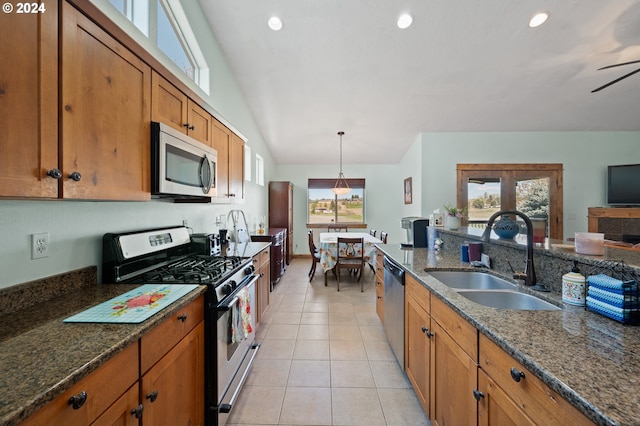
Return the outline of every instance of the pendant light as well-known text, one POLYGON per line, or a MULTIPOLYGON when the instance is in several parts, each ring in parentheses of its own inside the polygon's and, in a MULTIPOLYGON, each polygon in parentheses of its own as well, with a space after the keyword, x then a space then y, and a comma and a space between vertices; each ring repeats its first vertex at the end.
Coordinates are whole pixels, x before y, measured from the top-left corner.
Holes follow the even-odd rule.
POLYGON ((338 134, 340 138, 340 170, 338 178, 332 190, 336 195, 344 195, 350 193, 350 188, 346 180, 342 171, 342 136, 344 135, 344 131, 340 131, 336 134, 338 134))

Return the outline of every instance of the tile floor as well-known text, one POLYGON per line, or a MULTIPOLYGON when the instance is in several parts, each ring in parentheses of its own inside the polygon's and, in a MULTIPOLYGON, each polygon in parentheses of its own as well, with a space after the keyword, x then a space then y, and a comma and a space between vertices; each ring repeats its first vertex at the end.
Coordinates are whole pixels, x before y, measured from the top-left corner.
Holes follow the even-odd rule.
POLYGON ((310 284, 307 275, 310 264, 309 259, 295 258, 271 294, 270 306, 257 334, 257 339, 261 344, 255 363, 228 421, 227 425, 411 425, 430 425, 405 374, 401 370, 386 340, 382 326, 375 312, 374 273, 368 267, 363 276, 365 291, 361 293, 359 284, 343 270, 340 293, 336 289, 336 281, 331 273, 328 278, 328 287, 324 287, 324 277, 319 265, 314 280, 310 284))

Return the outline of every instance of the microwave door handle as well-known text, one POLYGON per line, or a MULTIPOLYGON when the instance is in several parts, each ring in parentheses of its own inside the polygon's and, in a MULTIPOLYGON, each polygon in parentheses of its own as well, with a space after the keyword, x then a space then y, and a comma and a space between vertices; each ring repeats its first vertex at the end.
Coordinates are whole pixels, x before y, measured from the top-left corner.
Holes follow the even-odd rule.
POLYGON ((201 186, 205 194, 209 193, 211 189, 212 183, 212 177, 211 163, 207 155, 205 153, 201 160, 200 169, 200 177, 199 175, 200 181, 201 186), (205 176, 209 177, 207 178, 205 183, 205 176))

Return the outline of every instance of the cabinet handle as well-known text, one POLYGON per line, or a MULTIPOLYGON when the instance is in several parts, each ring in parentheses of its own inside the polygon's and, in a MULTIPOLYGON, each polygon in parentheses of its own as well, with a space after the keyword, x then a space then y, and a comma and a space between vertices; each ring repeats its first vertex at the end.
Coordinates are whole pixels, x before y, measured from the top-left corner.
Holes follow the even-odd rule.
POLYGON ((156 390, 152 391, 154 392, 149 393, 146 395, 146 399, 150 400, 151 403, 155 402, 155 399, 156 401, 158 395, 158 391, 156 390))
POLYGON ((513 380, 517 382, 520 382, 521 379, 525 378, 525 373, 516 369, 517 368, 513 367, 510 369, 510 373, 513 380))
POLYGON ((185 322, 187 318, 187 315, 183 313, 183 314, 180 315, 176 318, 182 322, 185 322))
POLYGON ((188 123, 188 122, 182 125, 184 126, 184 127, 189 130, 195 130, 195 126, 188 123))
POLYGON ((55 168, 53 169, 52 169, 47 172, 47 176, 48 176, 54 179, 61 179, 62 177, 62 173, 59 169, 55 168))
POLYGON ((140 419, 142 416, 143 406, 141 403, 140 405, 136 407, 131 410, 131 414, 137 419, 140 419))
POLYGON ((473 391, 473 395, 476 400, 476 401, 480 401, 481 398, 484 398, 484 393, 479 391, 478 389, 474 389, 473 391))
POLYGON ((72 180, 77 182, 81 180, 81 175, 79 172, 75 171, 70 174, 69 175, 68 177, 72 180))
POLYGON ((78 394, 70 397, 68 401, 68 405, 72 405, 72 409, 76 410, 82 407, 86 401, 87 397, 87 395, 86 391, 82 391, 78 394))
POLYGON ((423 326, 422 325, 421 330, 424 334, 425 333, 428 338, 430 338, 434 336, 434 333, 433 333, 427 328, 423 326))

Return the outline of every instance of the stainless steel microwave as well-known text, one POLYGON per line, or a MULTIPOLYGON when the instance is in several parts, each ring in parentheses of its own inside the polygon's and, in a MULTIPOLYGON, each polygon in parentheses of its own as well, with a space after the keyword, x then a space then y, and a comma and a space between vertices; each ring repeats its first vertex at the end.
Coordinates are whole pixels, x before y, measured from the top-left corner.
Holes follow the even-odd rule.
POLYGON ((181 198, 188 197, 215 197, 217 193, 217 151, 211 147, 204 144, 178 131, 163 123, 151 122, 151 175, 152 196, 181 198))

